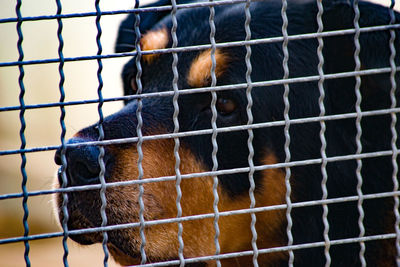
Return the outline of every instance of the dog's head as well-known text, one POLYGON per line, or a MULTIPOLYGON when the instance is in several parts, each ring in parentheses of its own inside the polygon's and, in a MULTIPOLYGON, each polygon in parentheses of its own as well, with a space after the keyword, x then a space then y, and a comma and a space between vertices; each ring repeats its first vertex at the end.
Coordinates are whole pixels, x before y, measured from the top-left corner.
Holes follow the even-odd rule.
MULTIPOLYGON (((275 82, 284 77, 282 42, 268 42, 251 46, 251 73, 246 63, 247 48, 237 43, 246 39, 244 4, 215 7, 216 43, 236 42, 234 46, 212 48, 204 46, 210 43, 209 7, 181 10, 177 14, 177 48, 202 46, 202 49, 176 50, 177 61, 172 53, 160 50, 173 47, 172 20, 168 13, 141 13, 140 39, 134 33, 135 15, 130 15, 121 25, 116 51, 122 52, 134 49, 136 41, 140 51, 125 66, 122 73, 125 95, 136 95, 139 89, 144 96, 132 97, 121 111, 105 118, 103 122, 80 130, 68 143, 65 151, 66 171, 60 171, 59 184, 66 186, 79 186, 100 184, 100 173, 103 169, 105 182, 110 185, 105 189, 107 225, 135 224, 129 227, 108 231, 108 247, 115 259, 122 264, 140 264, 142 239, 139 222, 142 215, 147 224, 143 230, 145 241, 144 250, 149 262, 179 259, 178 223, 165 220, 177 217, 179 209, 182 216, 191 218, 182 222, 183 255, 187 258, 215 254, 216 219, 212 215, 217 207, 219 212, 248 209, 251 204, 249 191, 254 180, 255 186, 254 194, 256 207, 266 207, 286 203, 285 169, 264 167, 249 173, 249 166, 267 166, 285 161, 285 136, 283 124, 285 109, 283 83, 275 82), (79 144, 99 140, 100 128, 109 144, 102 146, 79 144), (249 124, 249 97, 252 96, 251 114, 253 123, 261 126, 254 129, 235 127, 249 124), (217 178, 204 173, 213 170, 227 170, 217 178), (103 148, 104 168, 100 167, 99 155, 103 148), (249 76, 255 84, 250 92, 248 88, 249 76), (175 138, 168 135, 174 132, 187 133, 175 138), (210 87, 214 82, 218 87, 214 96, 210 87), (264 123, 275 122, 274 127, 261 127, 264 123), (179 96, 172 91, 175 85, 180 91, 179 96), (217 132, 209 130, 216 127, 223 130, 217 132), (148 50, 157 50, 149 55, 148 50), (215 70, 211 71, 215 59, 215 70), (171 66, 177 62, 176 69, 171 66)), ((98 188, 68 193, 67 210, 67 225, 70 230, 97 227, 102 224, 101 210, 102 200, 98 188)), ((219 238, 220 253, 252 250, 251 213, 224 214, 218 218, 219 238)), ((271 248, 287 244, 285 210, 277 208, 257 213, 257 248, 271 248)), ((250 27, 253 39, 282 36, 281 5, 273 1, 252 4, 250 8, 252 16, 250 27)), ((317 40, 308 38, 289 42, 289 61, 290 77, 314 76, 318 74, 317 40)), ((288 114, 291 119, 320 115, 318 80, 290 84, 290 109, 288 114)), ((291 159, 295 161, 320 157, 319 122, 291 125, 291 159)), ((355 65, 351 56, 354 50, 352 36, 325 39, 325 71, 331 73, 350 71, 355 65)), ((293 188, 292 199, 297 201, 319 199, 321 195, 319 165, 294 167, 291 181, 293 188)), ((353 77, 326 81, 326 111, 331 114, 351 111, 354 107, 354 92, 347 89, 355 85, 353 77)), ((289 35, 314 32, 318 29, 315 20, 317 9, 314 4, 297 5, 289 10, 289 35)), ((327 9, 324 21, 327 29, 352 27, 351 15, 346 15, 346 3, 327 9), (333 24, 339 13, 343 18, 342 25, 333 24)), ((365 79, 361 89, 366 98, 364 105, 366 109, 376 108, 369 99, 388 94, 389 82, 377 88, 371 80, 387 78, 382 75, 365 79)), ((342 121, 338 147, 329 147, 331 153, 338 155, 348 153, 355 145, 346 138, 355 134, 354 128, 342 121)), ((103 240, 101 232, 69 236, 80 244, 92 244, 103 240)), ((259 262, 275 264, 288 258, 286 251, 259 255, 259 262)), ((62 209, 63 197, 60 193, 58 202, 61 223, 66 215, 62 209)), ((240 257, 234 260, 244 267, 252 257, 240 257)), ((64 154, 60 149, 56 155, 56 163, 62 165, 64 154)), ((365 61, 365 68, 375 67, 377 62, 365 61)), ((390 54, 379 50, 380 57, 388 58, 390 54)), ((381 43, 388 40, 387 35, 382 35, 381 43)), ((301 229, 304 236, 310 229, 301 229)), ((322 222, 316 220, 316 230, 322 222)), ((361 57, 368 58, 365 50, 361 57)))

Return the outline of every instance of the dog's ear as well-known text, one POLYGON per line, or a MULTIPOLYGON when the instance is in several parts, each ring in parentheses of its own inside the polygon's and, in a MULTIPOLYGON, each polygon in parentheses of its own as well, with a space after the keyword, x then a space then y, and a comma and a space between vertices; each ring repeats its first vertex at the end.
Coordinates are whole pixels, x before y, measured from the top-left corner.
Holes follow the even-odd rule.
MULTIPOLYGON (((361 65, 361 70, 367 70, 377 68, 386 68, 390 67, 390 59, 391 55, 390 42, 391 32, 387 29, 360 33, 359 37, 360 49, 359 57, 361 65)), ((324 38, 324 47, 323 52, 325 61, 324 66, 325 74, 348 72, 354 71, 356 66, 354 57, 354 53, 356 49, 354 38, 355 34, 347 34, 332 37, 324 38)), ((361 76, 362 109, 369 110, 390 107, 390 97, 389 95, 392 85, 390 78, 390 72, 380 74, 361 76)), ((333 113, 342 113, 354 111, 355 96, 354 92, 355 78, 351 77, 349 78, 343 78, 326 80, 326 86, 331 107, 333 113)), ((348 29, 354 29, 354 21, 355 13, 351 1, 340 1, 335 3, 331 2, 326 7, 323 15, 324 31, 330 31, 348 29)), ((367 27, 387 25, 400 23, 400 13, 395 13, 392 22, 389 8, 366 2, 360 2, 358 6, 360 11, 359 26, 362 28, 367 27)), ((400 31, 398 28, 394 30, 395 37, 394 44, 394 48, 397 49, 394 61, 398 69, 400 62, 400 31)), ((398 71, 394 77, 398 88, 400 85, 400 74, 398 71)))
MULTIPOLYGON (((116 52, 129 52, 134 50, 134 46, 136 38, 136 35, 134 27, 135 21, 135 15, 136 14, 132 13, 122 22, 119 28, 115 49, 116 52)), ((171 13, 170 9, 165 11, 144 12, 140 13, 140 22, 139 27, 141 34, 142 34, 149 30, 163 18, 171 13)), ((156 2, 148 5, 143 6, 143 8, 150 7, 171 6, 171 0, 160 0, 156 2)), ((191 2, 195 2, 195 0, 176 0, 177 4, 183 4, 191 2)))

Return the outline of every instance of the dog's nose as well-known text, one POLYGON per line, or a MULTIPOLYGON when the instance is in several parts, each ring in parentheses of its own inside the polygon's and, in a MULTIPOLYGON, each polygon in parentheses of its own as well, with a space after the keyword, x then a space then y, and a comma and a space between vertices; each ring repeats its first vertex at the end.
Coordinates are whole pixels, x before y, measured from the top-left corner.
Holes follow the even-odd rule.
MULTIPOLYGON (((66 154, 67 168, 66 172, 68 181, 68 185, 85 185, 99 183, 99 174, 101 170, 99 162, 99 157, 100 151, 98 147, 89 145, 83 145, 81 146, 67 147, 66 154)), ((55 155, 55 164, 62 165, 61 149, 58 149, 55 155)), ((86 142, 91 140, 87 140, 79 138, 72 138, 66 144, 76 144, 86 142)), ((59 173, 59 181, 62 185, 62 178, 59 173)))

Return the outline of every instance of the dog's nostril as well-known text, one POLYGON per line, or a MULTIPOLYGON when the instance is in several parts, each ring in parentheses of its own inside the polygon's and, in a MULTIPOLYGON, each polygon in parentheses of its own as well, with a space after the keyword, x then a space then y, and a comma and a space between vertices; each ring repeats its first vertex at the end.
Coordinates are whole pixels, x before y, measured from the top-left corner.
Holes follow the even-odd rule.
POLYGON ((100 152, 97 146, 82 146, 73 148, 71 150, 67 150, 67 155, 68 163, 67 168, 72 184, 81 185, 97 183, 100 181, 98 177, 101 169, 98 161, 98 157, 100 152))
POLYGON ((99 165, 98 162, 94 162, 90 160, 93 160, 91 159, 87 161, 81 161, 81 159, 75 162, 75 164, 70 168, 72 176, 84 181, 91 181, 99 176, 100 170, 101 170, 99 165))
MULTIPOLYGON (((67 149, 65 154, 67 162, 67 170, 66 170, 68 181, 68 185, 85 185, 90 184, 99 183, 99 174, 101 170, 98 158, 100 153, 99 147, 94 146, 90 146, 85 145, 79 146, 68 146, 68 145, 81 143, 89 141, 84 139, 78 138, 72 138, 67 143, 67 149)), ((58 149, 55 155, 55 164, 62 165, 61 151, 62 150, 58 149)))
POLYGON ((62 165, 61 156, 61 152, 59 148, 56 152, 55 157, 54 155, 54 160, 57 165, 62 165))

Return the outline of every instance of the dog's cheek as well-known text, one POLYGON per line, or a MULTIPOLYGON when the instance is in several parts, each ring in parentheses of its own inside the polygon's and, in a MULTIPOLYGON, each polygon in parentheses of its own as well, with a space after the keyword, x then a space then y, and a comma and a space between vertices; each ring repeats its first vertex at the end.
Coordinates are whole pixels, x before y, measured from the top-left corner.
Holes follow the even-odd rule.
MULTIPOLYGON (((285 208, 258 213, 256 227, 257 233, 260 233, 259 247, 262 248, 278 247, 287 245, 287 240, 286 225, 287 227, 286 212, 285 208)), ((284 170, 279 168, 273 168, 262 171, 262 186, 263 189, 255 193, 256 201, 258 207, 265 207, 286 204, 286 189, 285 178, 286 174, 284 170)), ((288 253, 284 251, 282 252, 270 253, 264 254, 260 256, 260 262, 273 262, 286 261, 288 257, 288 253)), ((277 164, 278 162, 277 158, 273 152, 268 152, 264 157, 262 163, 266 165, 277 164)), ((295 180, 295 178, 292 174, 291 181, 295 180)))
MULTIPOLYGON (((223 253, 237 251, 253 250, 251 243, 253 236, 251 230, 251 214, 243 214, 226 216, 220 218, 220 228, 221 232, 220 239, 221 248, 223 253)), ((286 235, 286 225, 285 210, 280 209, 254 213, 256 214, 257 248, 262 249, 283 246, 287 244, 286 235)), ((285 172, 280 169, 267 169, 262 172, 260 186, 254 193, 256 207, 267 207, 277 205, 285 204, 286 187, 285 184, 285 172)), ((250 199, 249 194, 244 194, 233 198, 229 197, 222 191, 220 194, 220 202, 219 207, 220 211, 230 211, 244 209, 250 208, 250 199)), ((259 261, 264 263, 273 262, 278 262, 287 258, 287 253, 283 252, 260 254, 259 261)), ((271 152, 267 152, 261 163, 267 165, 278 163, 276 156, 271 152)), ((251 265, 252 257, 241 257, 236 259, 240 264, 240 266, 244 266, 251 265)), ((232 260, 226 260, 225 265, 238 264, 232 260)))
MULTIPOLYGON (((74 192, 67 194, 66 209, 67 213, 67 219, 66 223, 69 230, 85 229, 89 229, 95 227, 98 223, 99 220, 97 214, 95 216, 92 212, 86 213, 87 212, 82 213, 82 207, 84 211, 89 205, 87 199, 81 196, 85 195, 78 193, 74 192)), ((81 244, 92 244, 97 242, 101 242, 102 238, 101 233, 95 232, 94 233, 90 233, 74 235, 69 236, 71 239, 81 244)), ((64 200, 63 194, 60 193, 55 195, 54 201, 55 211, 56 216, 61 228, 64 222, 65 218, 64 210, 63 206, 64 200)), ((97 205, 97 201, 93 197, 93 205, 97 205)), ((98 211, 98 208, 90 210, 92 211, 94 210, 98 211)))
MULTIPOLYGON (((147 221, 173 218, 177 217, 177 190, 175 178, 167 181, 156 181, 143 184, 143 193, 142 198, 144 206, 143 217, 147 221)), ((146 142, 142 144, 143 158, 142 162, 143 174, 143 179, 172 177, 176 175, 175 165, 174 146, 173 140, 156 140, 146 142)), ((198 215, 213 212, 212 178, 208 177, 181 179, 181 198, 182 216, 198 215)), ((146 246, 146 253, 150 258, 159 259, 166 259, 177 258, 179 246, 178 237, 178 224, 175 222, 152 225, 145 228, 146 246)), ((107 198, 109 209, 109 217, 114 223, 139 222, 139 185, 134 185, 115 187, 107 191, 107 198)), ((213 218, 183 222, 183 229, 184 253, 186 257, 192 257, 212 254, 215 252, 213 218)), ((116 160, 113 172, 108 182, 138 180, 138 155, 136 145, 128 149, 112 149, 116 160)), ((201 173, 206 170, 188 149, 181 146, 179 152, 181 163, 179 167, 181 174, 201 173)), ((139 229, 135 227, 135 230, 130 232, 131 236, 125 236, 125 240, 136 245, 136 250, 141 239, 139 229)))
MULTIPOLYGON (((143 187, 144 217, 146 221, 174 218, 177 216, 177 195, 176 180, 144 183, 143 187)), ((214 210, 213 178, 209 177, 183 179, 180 183, 182 216, 188 216, 202 214, 212 214, 214 210)), ((175 176, 174 142, 170 140, 159 140, 143 143, 143 179, 175 176)), ((221 216, 218 222, 220 230, 219 241, 222 253, 246 250, 252 250, 251 243, 251 215, 246 213, 241 215, 221 216)), ((207 219, 186 221, 182 223, 183 228, 184 256, 189 257, 211 255, 215 254, 215 238, 214 218, 207 219)), ((149 258, 160 259, 178 258, 178 223, 164 223, 145 227, 146 244, 145 249, 149 258)), ((284 209, 257 213, 257 220, 256 229, 259 234, 257 244, 259 248, 267 248, 279 246, 286 244, 285 232, 281 229, 286 225, 284 209)), ((139 222, 139 185, 114 188, 115 192, 109 192, 108 197, 113 210, 109 216, 113 218, 128 219, 132 222, 139 222)), ((276 169, 269 169, 262 172, 262 190, 255 191, 256 207, 284 204, 286 191, 284 170, 276 169)), ((124 151, 117 156, 119 167, 113 178, 117 180, 126 180, 137 179, 138 175, 137 166, 137 152, 135 147, 124 151)), ((230 197, 220 185, 218 189, 219 200, 218 207, 219 211, 246 209, 250 207, 250 200, 248 194, 230 197)), ((179 167, 181 174, 201 173, 207 170, 189 150, 181 147, 179 151, 181 162, 179 167)), ((140 229, 136 228, 123 234, 126 248, 134 247, 137 252, 140 247, 140 229)), ((284 253, 274 253, 259 256, 261 261, 282 260, 288 256, 284 253)), ((268 153, 265 157, 263 164, 273 164, 278 163, 273 153, 268 153)), ((245 258, 239 260, 245 265, 249 259, 245 258)))

